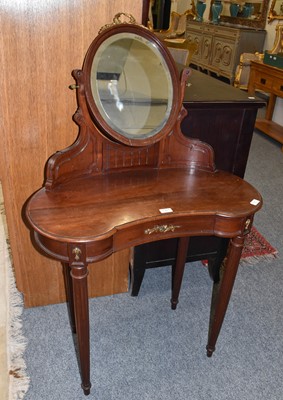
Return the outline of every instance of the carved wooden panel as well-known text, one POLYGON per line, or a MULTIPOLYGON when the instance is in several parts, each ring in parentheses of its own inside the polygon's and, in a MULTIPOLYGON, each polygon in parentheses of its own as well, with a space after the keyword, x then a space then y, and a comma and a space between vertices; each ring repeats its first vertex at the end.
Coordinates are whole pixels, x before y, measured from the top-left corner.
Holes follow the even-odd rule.
POLYGON ((201 52, 201 62, 205 64, 209 64, 210 62, 211 55, 212 51, 212 36, 204 36, 202 41, 201 52))
POLYGON ((231 41, 230 42, 222 38, 220 38, 216 37, 214 40, 212 57, 211 62, 212 65, 221 69, 225 70, 229 73, 233 67, 233 64, 235 52, 235 45, 236 44, 231 41))
POLYGON ((157 150, 158 145, 148 146, 150 147, 133 148, 125 149, 125 147, 111 143, 104 144, 103 159, 103 168, 106 172, 112 169, 125 168, 130 167, 134 165, 142 167, 143 166, 153 166, 157 165, 158 160, 157 155, 158 155, 157 150))

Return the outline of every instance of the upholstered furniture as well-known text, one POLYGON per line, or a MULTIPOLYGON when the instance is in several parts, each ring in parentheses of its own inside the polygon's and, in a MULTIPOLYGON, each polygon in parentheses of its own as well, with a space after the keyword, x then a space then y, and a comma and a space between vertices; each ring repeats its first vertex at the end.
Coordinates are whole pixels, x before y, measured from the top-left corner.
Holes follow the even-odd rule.
POLYGON ((119 17, 115 17, 116 23, 103 29, 88 50, 82 69, 73 71, 76 84, 78 108, 74 118, 80 129, 76 142, 65 150, 56 153, 47 161, 45 185, 29 198, 26 209, 26 214, 37 245, 41 251, 64 264, 72 327, 77 334, 83 393, 89 394, 91 385, 90 380, 88 292, 87 287, 88 265, 107 257, 114 252, 140 244, 168 238, 179 238, 178 252, 173 284, 171 303, 173 310, 177 306, 189 237, 214 235, 231 240, 226 262, 214 287, 207 351, 209 357, 213 353, 229 301, 245 237, 250 230, 254 215, 262 206, 261 195, 249 184, 235 175, 215 169, 213 151, 209 145, 183 136, 180 125, 185 113, 182 103, 189 70, 185 69, 179 79, 179 73, 169 52, 156 36, 143 27, 127 23, 116 24, 119 17))
POLYGON ((194 53, 197 51, 197 44, 191 42, 186 39, 185 39, 179 38, 181 39, 164 39, 165 44, 169 50, 176 63, 185 66, 189 66, 190 63, 194 53))

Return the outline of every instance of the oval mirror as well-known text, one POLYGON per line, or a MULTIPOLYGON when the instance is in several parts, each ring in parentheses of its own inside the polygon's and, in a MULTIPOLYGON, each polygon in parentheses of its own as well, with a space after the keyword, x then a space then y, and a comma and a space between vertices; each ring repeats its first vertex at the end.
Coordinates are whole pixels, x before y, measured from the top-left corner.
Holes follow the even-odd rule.
POLYGON ((177 86, 176 82, 176 68, 166 49, 146 28, 136 25, 123 24, 103 30, 91 47, 86 58, 87 70, 89 74, 89 87, 86 94, 91 113, 102 130, 110 137, 127 144, 134 145, 143 145, 150 142, 154 142, 167 132, 170 127, 170 120, 175 109, 174 100, 175 94, 173 88, 177 86))

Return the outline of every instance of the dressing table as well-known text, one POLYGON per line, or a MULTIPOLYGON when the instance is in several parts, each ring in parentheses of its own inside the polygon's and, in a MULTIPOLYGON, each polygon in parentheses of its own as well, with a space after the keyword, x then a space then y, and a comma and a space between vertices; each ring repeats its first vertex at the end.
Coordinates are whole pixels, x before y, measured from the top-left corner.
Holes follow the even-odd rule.
POLYGON ((121 21, 121 15, 116 15, 111 25, 104 27, 90 46, 85 58, 82 69, 73 71, 78 105, 74 118, 79 127, 79 135, 74 144, 50 157, 47 163, 45 185, 29 198, 26 208, 26 213, 38 250, 63 263, 72 330, 77 334, 78 351, 83 391, 87 396, 90 392, 90 347, 87 279, 88 268, 95 268, 95 263, 122 249, 163 239, 178 238, 178 249, 173 281, 171 308, 176 310, 190 236, 214 236, 230 239, 230 245, 218 278, 214 281, 208 342, 206 347, 209 358, 214 351, 216 343, 230 298, 245 238, 251 228, 254 215, 262 206, 261 196, 251 185, 235 175, 215 169, 213 150, 210 145, 195 139, 185 138, 180 127, 186 112, 182 105, 189 69, 185 69, 180 75, 170 54, 157 37, 145 28, 132 22, 121 21))

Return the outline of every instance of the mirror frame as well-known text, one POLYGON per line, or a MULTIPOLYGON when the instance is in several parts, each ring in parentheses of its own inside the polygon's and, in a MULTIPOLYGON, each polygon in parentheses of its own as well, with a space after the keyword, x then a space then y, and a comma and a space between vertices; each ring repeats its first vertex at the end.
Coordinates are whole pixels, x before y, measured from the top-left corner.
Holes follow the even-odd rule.
POLYGON ((176 123, 180 110, 181 88, 179 74, 175 63, 170 53, 161 41, 155 35, 142 25, 136 25, 125 23, 115 25, 103 29, 90 45, 85 58, 82 70, 85 81, 85 95, 88 109, 93 121, 105 136, 112 140, 131 146, 142 146, 154 144, 171 131, 176 123), (132 33, 146 39, 151 43, 159 50, 160 54, 168 68, 172 83, 172 92, 173 96, 172 103, 172 107, 168 119, 157 133, 147 138, 136 138, 138 139, 129 138, 114 130, 105 120, 100 113, 92 93, 91 84, 91 72, 93 60, 96 53, 105 40, 114 35, 120 33, 132 33))
MULTIPOLYGON (((253 28, 258 29, 263 29, 265 28, 268 9, 269 4, 269 0, 263 0, 263 6, 262 10, 261 17, 260 19, 254 20, 246 18, 236 17, 226 16, 220 15, 220 25, 221 23, 222 22, 227 23, 235 26, 239 25, 245 27, 253 28)), ((210 6, 210 21, 212 18, 212 8, 211 8, 214 2, 214 0, 212 0, 210 6)))
POLYGON ((269 12, 268 17, 268 23, 270 23, 274 20, 283 20, 283 15, 277 15, 276 11, 275 10, 275 5, 277 1, 280 1, 278 0, 272 0, 272 1, 269 12))

